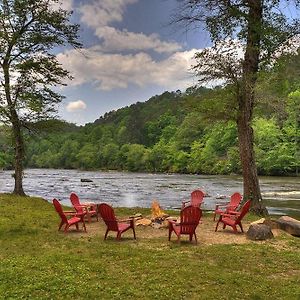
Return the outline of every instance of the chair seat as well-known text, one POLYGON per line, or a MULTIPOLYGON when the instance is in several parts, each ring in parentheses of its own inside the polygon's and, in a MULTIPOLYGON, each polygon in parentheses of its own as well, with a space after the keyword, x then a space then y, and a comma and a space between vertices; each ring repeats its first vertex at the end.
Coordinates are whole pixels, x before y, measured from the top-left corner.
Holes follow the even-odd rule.
POLYGON ((73 217, 68 220, 68 224, 71 225, 75 224, 81 221, 81 218, 74 216, 76 217, 73 217))
POLYGON ((118 230, 123 232, 124 231, 130 228, 131 226, 131 224, 125 223, 118 223, 118 230))
POLYGON ((228 217, 226 217, 224 218, 223 216, 222 221, 222 222, 228 224, 229 226, 233 226, 236 222, 236 220, 228 217))
POLYGON ((215 214, 221 214, 225 212, 225 210, 217 209, 215 210, 215 214))
POLYGON ((85 216, 86 214, 86 212, 77 212, 76 211, 75 216, 80 218, 85 216))

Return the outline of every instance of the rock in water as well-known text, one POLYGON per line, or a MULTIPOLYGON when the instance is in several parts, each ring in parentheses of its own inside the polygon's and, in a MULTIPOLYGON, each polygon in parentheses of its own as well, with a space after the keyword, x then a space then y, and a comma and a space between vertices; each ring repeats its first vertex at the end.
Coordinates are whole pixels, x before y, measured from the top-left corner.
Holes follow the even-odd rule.
POLYGON ((84 178, 80 180, 82 181, 80 182, 92 182, 94 181, 90 179, 86 179, 84 178))
POLYGON ((283 216, 276 220, 276 224, 277 223, 279 229, 281 229, 291 234, 292 235, 299 237, 300 235, 300 221, 297 220, 293 218, 287 216, 283 216))
POLYGON ((253 240, 263 240, 270 239, 274 237, 270 226, 263 224, 251 224, 246 234, 247 238, 253 240))

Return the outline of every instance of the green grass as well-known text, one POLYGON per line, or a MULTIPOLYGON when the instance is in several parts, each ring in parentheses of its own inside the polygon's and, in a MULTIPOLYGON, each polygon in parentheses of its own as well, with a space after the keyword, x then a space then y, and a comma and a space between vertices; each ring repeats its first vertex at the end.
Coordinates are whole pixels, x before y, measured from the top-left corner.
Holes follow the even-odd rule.
MULTIPOLYGON (((93 226, 99 226, 99 233, 89 234, 73 232, 66 234, 58 233, 58 217, 51 204, 38 198, 24 198, 0 194, 0 299, 300 299, 300 239, 287 235, 283 235, 270 242, 250 242, 243 244, 226 244, 206 245, 200 243, 196 246, 186 242, 179 244, 167 241, 167 230, 164 236, 142 237, 144 228, 139 229, 138 240, 134 241, 129 233, 119 242, 113 238, 103 241, 103 227, 100 233, 100 224, 95 222, 93 226)), ((117 209, 118 216, 127 216, 136 212, 135 209, 123 209, 117 209)), ((150 213, 148 209, 139 209, 144 214, 150 213)), ((88 231, 91 224, 87 224, 88 231)))

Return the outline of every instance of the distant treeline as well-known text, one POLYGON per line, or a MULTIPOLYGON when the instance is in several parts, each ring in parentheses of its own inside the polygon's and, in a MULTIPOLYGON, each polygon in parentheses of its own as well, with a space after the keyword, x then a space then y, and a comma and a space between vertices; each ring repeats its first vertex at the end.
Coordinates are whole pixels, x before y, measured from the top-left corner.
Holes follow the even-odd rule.
MULTIPOLYGON (((229 85, 224 88, 218 87, 212 89, 202 88, 190 88, 183 92, 166 92, 161 95, 152 97, 146 103, 139 103, 108 113, 93 123, 80 127, 60 121, 49 121, 38 125, 44 127, 40 134, 26 133, 26 167, 39 168, 102 169, 155 172, 167 172, 213 174, 241 173, 238 145, 236 122, 236 111, 231 89, 229 85)), ((284 65, 268 74, 262 74, 257 90, 258 103, 256 107, 253 127, 255 134, 255 149, 259 175, 297 175, 300 165, 299 151, 300 121, 300 99, 299 78, 284 65)), ((12 154, 9 144, 9 128, 2 127, 0 134, 0 168, 11 168, 12 154)))

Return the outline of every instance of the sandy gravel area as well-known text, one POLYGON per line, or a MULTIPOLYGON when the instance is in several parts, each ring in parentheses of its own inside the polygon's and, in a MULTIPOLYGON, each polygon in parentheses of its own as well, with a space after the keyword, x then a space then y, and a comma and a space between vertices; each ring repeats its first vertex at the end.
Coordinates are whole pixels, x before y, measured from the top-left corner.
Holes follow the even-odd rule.
MULTIPOLYGON (((227 227, 223 231, 222 224, 220 224, 217 232, 215 232, 215 227, 217 222, 213 221, 213 216, 206 216, 201 219, 201 222, 198 226, 196 232, 198 240, 198 245, 228 244, 238 244, 254 242, 246 238, 246 234, 241 232, 235 233, 234 232, 231 227, 227 227)), ((148 240, 152 238, 159 239, 165 239, 167 242, 168 236, 168 228, 159 228, 159 229, 148 226, 138 225, 140 226, 136 226, 136 233, 138 241, 148 240)), ((102 239, 104 238, 106 227, 104 223, 100 218, 98 223, 94 218, 91 223, 86 222, 87 232, 88 233, 77 236, 81 236, 96 237, 102 239)), ((130 230, 121 236, 126 240, 131 239, 132 235, 132 231, 130 230)), ((275 237, 287 233, 277 230, 273 229, 272 231, 275 237)), ((247 231, 251 223, 244 221, 243 224, 244 232, 248 232, 247 231)), ((117 233, 111 232, 109 234, 110 239, 115 237, 117 233)), ((183 236, 181 241, 188 241, 188 236, 183 236)), ((176 243, 176 237, 173 233, 172 237, 172 241, 176 243)))

